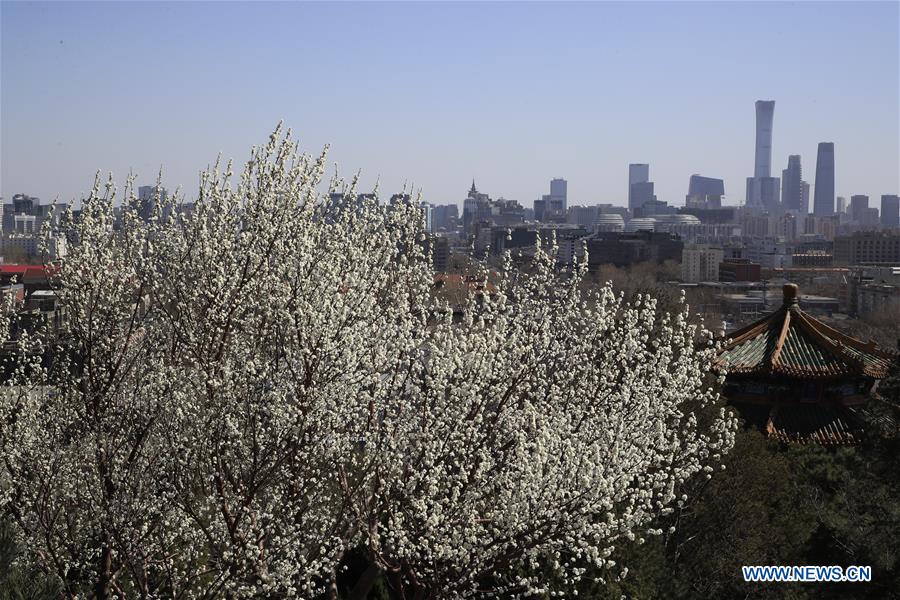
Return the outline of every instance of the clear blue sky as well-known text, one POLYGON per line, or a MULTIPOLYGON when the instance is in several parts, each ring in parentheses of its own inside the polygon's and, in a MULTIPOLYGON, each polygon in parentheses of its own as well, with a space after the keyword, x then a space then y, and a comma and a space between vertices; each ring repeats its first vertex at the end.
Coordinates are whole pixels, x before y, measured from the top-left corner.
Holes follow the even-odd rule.
POLYGON ((480 191, 521 201, 526 206, 547 191, 552 176, 568 178, 570 204, 625 201, 628 162, 649 162, 659 199, 682 205, 691 173, 724 178, 729 203, 744 199, 744 179, 753 172, 754 100, 776 99, 773 165, 779 177, 789 154, 801 153, 805 179, 813 183, 817 142, 835 141, 837 195, 867 194, 873 197, 900 192, 900 14, 898 2, 867 2, 416 3, 2 3, 2 178, 0 192, 7 199, 17 192, 69 201, 90 188, 95 170, 112 171, 120 181, 132 169, 143 183, 152 183, 161 165, 169 189, 181 184, 191 197, 200 171, 219 154, 244 161, 252 144, 263 142, 280 118, 293 128, 305 150, 317 153, 326 142, 332 144, 331 158, 345 175, 362 168, 364 187, 371 188, 380 175, 384 194, 412 181, 432 203, 460 202, 475 176, 480 191))

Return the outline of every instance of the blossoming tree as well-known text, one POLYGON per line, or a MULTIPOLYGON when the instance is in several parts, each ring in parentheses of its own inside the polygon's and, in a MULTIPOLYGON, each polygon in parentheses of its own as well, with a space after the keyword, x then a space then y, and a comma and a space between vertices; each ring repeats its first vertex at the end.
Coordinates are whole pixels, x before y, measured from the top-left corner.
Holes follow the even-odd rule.
POLYGON ((384 576, 400 597, 512 596, 546 591, 546 581, 573 582, 592 564, 608 567, 615 540, 652 534, 654 518, 678 505, 684 479, 712 471, 731 444, 734 421, 719 408, 705 371, 713 350, 682 312, 661 315, 651 297, 628 305, 608 288, 584 291, 585 262, 565 274, 554 269, 553 249, 539 249, 530 273, 516 273, 509 263, 491 292, 468 298, 461 323, 434 295, 417 206, 402 204, 387 208, 355 199, 355 184, 332 179, 327 190, 348 190, 344 201, 320 192, 325 158, 305 156, 279 127, 233 180, 231 165, 203 173, 194 206, 182 206, 177 195, 158 199, 148 222, 129 182, 120 207, 114 185, 97 183, 78 214, 70 208, 59 226, 70 248, 53 281, 64 317, 61 328, 21 327, 10 310, 2 327, 6 381, 0 406, 0 504, 15 525, 28 557, 58 579, 66 596, 169 598, 336 597, 351 551, 369 564, 345 593, 364 598, 376 577, 384 576))

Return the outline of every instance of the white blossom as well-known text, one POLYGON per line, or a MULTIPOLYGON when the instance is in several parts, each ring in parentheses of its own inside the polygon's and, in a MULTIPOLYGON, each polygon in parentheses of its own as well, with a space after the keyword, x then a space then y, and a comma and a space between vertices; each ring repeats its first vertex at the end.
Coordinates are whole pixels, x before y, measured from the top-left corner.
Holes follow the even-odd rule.
MULTIPOLYGON (((416 240, 422 216, 414 206, 332 205, 320 188, 326 158, 306 156, 279 127, 234 181, 231 162, 204 171, 192 212, 179 212, 179 194, 158 202, 151 221, 142 221, 130 179, 125 186, 120 227, 113 214, 116 186, 98 178, 78 217, 70 207, 61 227, 70 249, 54 283, 66 315, 61 350, 51 365, 39 359, 56 339, 47 332, 20 336, 0 408, 0 503, 16 524, 27 555, 64 583, 68 597, 99 589, 98 596, 193 597, 317 596, 325 593, 350 550, 361 549, 373 566, 404 585, 444 598, 483 595, 486 584, 497 596, 526 595, 547 589, 533 573, 546 566, 571 585, 593 564, 613 567, 609 556, 616 541, 658 533, 653 520, 684 501, 680 484, 699 473, 711 473, 733 442, 734 419, 716 408, 707 368, 715 350, 681 312, 662 315, 650 296, 629 305, 609 287, 583 291, 586 258, 567 274, 555 271, 554 247, 538 249, 530 272, 517 275, 510 259, 484 295, 469 298, 460 324, 452 310, 432 294, 432 271, 416 240)), ((347 184, 334 177, 326 187, 355 197, 356 180, 347 184)), ((0 333, 7 340, 15 317, 8 311, 0 333)))

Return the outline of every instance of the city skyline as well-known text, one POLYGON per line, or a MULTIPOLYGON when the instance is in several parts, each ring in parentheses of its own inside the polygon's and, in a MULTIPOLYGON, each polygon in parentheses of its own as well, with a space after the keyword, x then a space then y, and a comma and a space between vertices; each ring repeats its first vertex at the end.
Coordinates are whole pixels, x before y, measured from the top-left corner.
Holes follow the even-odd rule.
POLYGON ((776 100, 770 169, 778 173, 793 155, 800 155, 811 185, 819 142, 835 142, 835 196, 868 195, 877 208, 880 196, 900 191, 900 142, 897 3, 829 3, 662 3, 571 5, 337 5, 65 4, 2 4, 2 197, 24 192, 46 201, 75 199, 90 188, 95 170, 112 171, 120 184, 133 171, 140 186, 153 183, 162 165, 167 189, 182 186, 190 199, 199 173, 219 153, 242 164, 249 144, 260 143, 280 119, 295 130, 304 150, 316 155, 328 141, 344 177, 362 170, 361 191, 370 191, 378 179, 385 199, 409 182, 432 204, 461 203, 473 176, 482 192, 532 205, 557 175, 568 180, 568 205, 627 204, 628 164, 649 163, 658 200, 681 206, 692 174, 725 180, 725 205, 743 203, 745 179, 754 163, 754 101, 776 100), (811 46, 811 42, 839 35, 853 37, 854 44, 811 46), (549 49, 536 36, 546 30, 560 32, 560 42, 549 49), (210 31, 204 47, 190 39, 190 30, 201 26, 210 31), (709 40, 706 45, 683 47, 676 42, 685 35, 709 40), (777 27, 752 27, 777 14, 777 27), (238 37, 242 30, 268 33, 238 37), (303 59, 314 52, 318 62, 303 59))

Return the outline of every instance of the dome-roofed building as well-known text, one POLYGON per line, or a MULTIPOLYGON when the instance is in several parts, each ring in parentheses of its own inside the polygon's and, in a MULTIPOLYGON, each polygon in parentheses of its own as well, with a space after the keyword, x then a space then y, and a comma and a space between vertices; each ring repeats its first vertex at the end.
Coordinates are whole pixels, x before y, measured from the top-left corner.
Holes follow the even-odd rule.
POLYGON ((593 224, 594 226, 594 230, 598 232, 622 232, 625 228, 625 223, 623 217, 619 214, 598 214, 593 224))
POLYGON ((640 217, 638 218, 633 218, 626 223, 625 230, 626 232, 647 231, 655 231, 656 219, 651 217, 640 217))
POLYGON ((727 374, 724 393, 745 420, 780 441, 789 442, 831 444, 853 444, 859 441, 862 430, 858 410, 867 400, 875 384, 887 375, 898 355, 878 348, 874 342, 863 342, 840 332, 800 310, 797 285, 784 284, 784 303, 778 310, 758 321, 732 333, 714 363, 714 370, 727 374))

